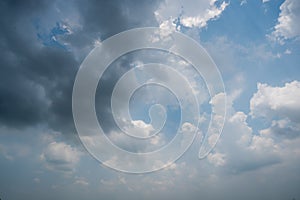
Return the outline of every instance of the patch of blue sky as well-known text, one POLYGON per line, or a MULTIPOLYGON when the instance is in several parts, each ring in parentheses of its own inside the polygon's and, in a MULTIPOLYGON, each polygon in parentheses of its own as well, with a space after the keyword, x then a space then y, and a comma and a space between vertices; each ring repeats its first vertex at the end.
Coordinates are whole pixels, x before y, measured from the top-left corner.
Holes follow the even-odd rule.
MULTIPOLYGON (((234 103, 234 108, 248 113, 250 111, 249 102, 253 95, 257 90, 257 82, 266 83, 273 86, 283 86, 285 82, 289 82, 293 80, 299 80, 298 76, 300 71, 299 64, 299 41, 292 39, 286 40, 284 44, 280 44, 270 40, 268 37, 274 30, 274 26, 279 22, 277 20, 280 13, 279 7, 285 1, 281 0, 275 0, 264 3, 261 1, 249 1, 241 6, 239 1, 231 1, 228 7, 222 13, 220 17, 216 20, 210 20, 205 28, 198 28, 200 37, 199 40, 202 44, 218 45, 217 39, 225 38, 225 43, 232 48, 232 54, 235 59, 232 59, 233 71, 225 69, 222 61, 215 60, 217 65, 220 69, 225 82, 225 86, 228 90, 228 83, 233 79, 236 74, 241 73, 245 80, 240 86, 243 91, 241 96, 236 99, 234 103)), ((249 118, 248 121, 253 128, 255 132, 263 127, 266 127, 270 124, 262 123, 257 123, 257 120, 249 118)), ((173 22, 182 29, 180 29, 182 33, 188 32, 190 28, 181 25, 180 16, 173 22)), ((209 52, 214 60, 214 52, 209 52)), ((225 48, 224 57, 228 53, 225 48)), ((237 84, 234 89, 238 89, 237 84)))
POLYGON ((222 12, 221 16, 216 20, 210 20, 208 23, 208 28, 201 29, 201 41, 208 41, 215 38, 215 37, 226 36, 231 39, 240 44, 244 44, 265 42, 266 34, 270 34, 272 31, 272 29, 277 22, 277 18, 280 12, 279 5, 284 1, 279 1, 269 2, 264 4, 260 1, 249 1, 246 5, 241 6, 239 1, 231 1, 228 7, 222 12))
POLYGON ((61 48, 65 50, 69 50, 68 49, 67 45, 60 41, 60 37, 70 33, 69 29, 61 23, 60 22, 56 22, 56 25, 51 29, 47 31, 48 30, 44 30, 40 27, 39 23, 35 23, 35 27, 36 27, 38 33, 37 34, 38 39, 46 46, 49 47, 54 47, 61 48))
MULTIPOLYGON (((269 40, 267 36, 271 34, 274 30, 274 26, 278 23, 277 21, 280 11, 279 7, 283 2, 283 0, 278 0, 276 1, 270 1, 266 3, 262 3, 262 1, 249 1, 245 4, 241 6, 239 1, 231 1, 229 6, 225 9, 220 18, 208 22, 208 26, 200 31, 201 42, 208 42, 212 43, 221 37, 225 37, 232 46, 235 57, 234 65, 236 72, 242 71, 246 79, 245 83, 247 88, 246 94, 248 100, 256 90, 256 83, 258 82, 267 83, 273 85, 291 80, 296 80, 300 78, 297 76, 299 69, 298 65, 299 61, 299 52, 299 42, 293 40, 287 40, 283 46, 269 40), (238 49, 239 46, 243 48, 240 52, 238 49)), ((233 77, 229 74, 223 73, 224 79, 230 79, 233 77)), ((241 102, 250 102, 248 101, 238 101, 241 102)))
MULTIPOLYGON (((281 1, 269 2, 264 4, 260 1, 249 1, 246 5, 241 6, 239 1, 232 1, 217 20, 209 20, 207 27, 199 29, 200 36, 199 40, 202 43, 210 42, 211 44, 219 38, 223 37, 234 45, 236 45, 231 47, 234 48, 235 59, 233 65, 236 65, 236 72, 241 71, 247 75, 251 75, 253 82, 252 84, 259 81, 259 77, 256 73, 260 73, 265 79, 265 75, 259 70, 265 70, 271 63, 272 59, 277 60, 276 56, 280 57, 285 52, 287 47, 283 47, 279 45, 272 44, 268 41, 267 36, 269 34, 273 31, 273 27, 276 25, 280 10, 279 9, 279 5, 283 2, 281 1), (270 57, 265 60, 252 59, 250 49, 263 44, 262 48, 266 48, 270 57), (240 47, 243 48, 242 51, 236 50, 240 47), (256 68, 263 65, 262 69, 258 69, 256 68)), ((189 28, 183 26, 180 22, 180 15, 174 22, 176 26, 180 26, 183 33, 187 32, 189 28)), ((229 74, 229 79, 232 78, 232 73, 229 74)), ((269 55, 262 55, 262 57, 266 57, 269 55)), ((226 81, 226 73, 224 78, 226 81)), ((254 84, 254 88, 255 90, 256 84, 254 84)))

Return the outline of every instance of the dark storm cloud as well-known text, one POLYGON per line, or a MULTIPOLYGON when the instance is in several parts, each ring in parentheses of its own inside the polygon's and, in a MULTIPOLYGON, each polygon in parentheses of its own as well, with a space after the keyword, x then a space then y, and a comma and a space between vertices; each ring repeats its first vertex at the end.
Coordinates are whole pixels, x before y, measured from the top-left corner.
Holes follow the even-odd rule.
POLYGON ((71 35, 68 39, 70 41, 75 45, 85 45, 100 36, 102 40, 106 39, 108 37, 128 29, 145 26, 156 26, 157 24, 155 19, 154 12, 158 6, 158 1, 151 0, 147 1, 133 0, 134 1, 126 0, 102 1, 92 0, 87 2, 78 1, 74 4, 79 7, 78 8, 80 15, 82 30, 79 31, 71 35))
POLYGON ((34 76, 28 76, 28 72, 35 64, 32 60, 38 58, 34 54, 37 52, 26 38, 26 30, 21 31, 19 26, 23 16, 29 16, 37 10, 45 9, 45 5, 41 2, 34 2, 32 1, 25 4, 18 4, 20 3, 11 1, 7 2, 2 1, 0 6, 1 12, 0 23, 1 29, 0 36, 1 54, 0 63, 1 69, 0 80, 1 78, 0 87, 0 119, 3 124, 14 126, 32 124, 41 121, 45 112, 45 103, 44 99, 39 98, 38 90, 38 84, 33 80, 34 76))
MULTIPOLYGON (((95 39, 99 38, 104 39, 121 31, 136 27, 149 26, 156 26, 155 18, 153 13, 158 5, 158 3, 153 1, 77 1, 70 3, 78 13, 81 28, 61 37, 62 42, 68 42, 70 46, 69 50, 64 49, 53 46, 47 46, 37 37, 38 33, 34 24, 34 20, 43 18, 43 13, 51 13, 55 3, 56 7, 62 4, 49 1, 1 1, 0 5, 0 24, 1 28, 0 37, 0 45, 1 49, 0 60, 1 73, 0 74, 0 124, 13 127, 33 126, 39 124, 44 124, 49 125, 52 129, 67 132, 74 131, 71 106, 72 89, 77 70, 82 60, 78 60, 75 55, 75 50, 79 51, 83 48, 87 47, 91 48, 95 39)), ((109 81, 104 84, 103 93, 103 98, 98 102, 99 108, 104 113, 110 114, 106 102, 110 98, 111 84, 109 81)), ((107 127, 111 124, 111 118, 107 117, 107 127)), ((53 17, 57 14, 53 12, 53 17)), ((54 24, 49 29, 54 28, 54 24)))

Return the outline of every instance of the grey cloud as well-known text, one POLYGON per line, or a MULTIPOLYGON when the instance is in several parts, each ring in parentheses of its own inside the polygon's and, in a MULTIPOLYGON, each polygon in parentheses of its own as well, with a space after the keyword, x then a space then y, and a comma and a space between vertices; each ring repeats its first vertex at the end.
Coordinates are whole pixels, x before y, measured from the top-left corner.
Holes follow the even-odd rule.
POLYGON ((89 33, 100 33, 103 39, 104 39, 112 35, 131 28, 135 28, 141 26, 153 26, 157 24, 155 19, 154 12, 158 6, 158 1, 140 1, 136 0, 132 1, 127 0, 123 1, 100 1, 94 0, 87 3, 78 2, 79 10, 81 14, 81 18, 83 26, 83 30, 89 33))
POLYGON ((77 8, 79 15, 80 15, 79 22, 82 27, 72 34, 65 38, 64 37, 65 41, 72 43, 73 47, 82 48, 94 42, 94 40, 99 38, 103 40, 113 35, 126 30, 133 28, 148 26, 158 26, 154 14, 154 12, 158 6, 158 0, 144 1, 137 1, 139 0, 130 1, 126 0, 126 1, 117 0, 111 1, 102 1, 92 0, 85 2, 79 1, 75 1, 75 5, 77 8))
MULTIPOLYGON (((73 83, 78 69, 82 60, 76 57, 75 52, 82 52, 83 48, 91 49, 96 38, 104 39, 121 31, 136 27, 157 25, 153 12, 159 4, 155 1, 86 1, 88 2, 76 1, 69 4, 74 7, 79 17, 80 29, 73 30, 72 34, 65 35, 58 38, 62 43, 67 42, 71 49, 67 50, 53 46, 44 46, 42 41, 36 36, 38 32, 35 27, 34 20, 44 18, 43 13, 50 12, 53 16, 57 13, 51 13, 54 6, 60 6, 59 1, 55 2, 43 1, 1 1, 0 12, 1 17, 0 22, 1 29, 0 36, 0 45, 2 52, 0 56, 0 60, 1 72, 0 77, 1 81, 0 86, 0 123, 5 126, 17 127, 32 126, 39 124, 45 124, 56 130, 64 132, 73 132, 74 130, 71 107, 71 99, 73 83)), ((98 101, 100 113, 109 114, 109 109, 104 101, 108 101, 114 80, 103 84, 102 100, 98 101)), ((107 126, 112 124, 110 117, 105 117, 107 126)), ((58 8, 64 11, 64 7, 58 8)), ((84 59, 85 55, 80 57, 84 59)), ((63 15, 67 16, 68 12, 63 15)))

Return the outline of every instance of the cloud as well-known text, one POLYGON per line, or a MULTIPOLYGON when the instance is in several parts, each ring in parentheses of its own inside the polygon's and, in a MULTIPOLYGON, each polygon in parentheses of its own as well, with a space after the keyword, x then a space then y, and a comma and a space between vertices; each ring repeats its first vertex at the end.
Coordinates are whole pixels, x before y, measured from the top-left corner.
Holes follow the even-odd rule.
POLYGON ((45 162, 46 167, 51 170, 65 172, 70 173, 68 172, 73 172, 75 169, 76 164, 79 162, 80 158, 80 152, 74 148, 67 144, 63 142, 54 142, 56 141, 52 142, 45 148, 43 153, 41 154, 40 159, 44 162, 45 162))
POLYGON ((77 63, 70 53, 61 49, 43 47, 38 40, 35 29, 30 19, 38 16, 42 12, 46 12, 47 8, 52 6, 43 1, 39 2, 31 1, 26 4, 10 3, 3 1, 1 7, 1 18, 0 22, 2 29, 0 36, 2 38, 1 47, 4 51, 1 55, 0 63, 2 72, 0 76, 1 80, 0 89, 0 123, 8 126, 15 127, 33 126, 47 122, 52 125, 60 125, 62 129, 63 124, 69 124, 70 108, 70 104, 65 104, 71 98, 71 84, 74 77, 77 63), (10 18, 9 24, 5 19, 10 18))
POLYGON ((213 153, 215 154, 209 154, 208 157, 208 161, 216 166, 224 166, 226 161, 225 154, 217 153, 213 153))
POLYGON ((287 83, 282 87, 273 87, 266 84, 258 84, 258 90, 251 99, 250 104, 251 115, 255 118, 260 117, 267 119, 270 123, 270 126, 260 131, 261 134, 265 135, 274 136, 278 137, 282 139, 293 139, 300 136, 300 105, 299 101, 300 95, 300 82, 296 81, 292 81, 294 82, 287 83))
POLYGON ((210 20, 215 19, 217 19, 229 4, 225 2, 221 2, 223 3, 218 7, 216 6, 214 1, 211 1, 209 7, 203 15, 200 15, 192 17, 191 16, 187 17, 182 17, 181 22, 183 26, 190 27, 199 27, 201 28, 207 26, 207 22, 210 20))
POLYGON ((263 135, 256 135, 246 121, 248 116, 241 112, 237 112, 232 116, 230 117, 225 126, 223 136, 225 138, 221 138, 220 144, 220 148, 225 155, 227 159, 226 171, 227 170, 232 173, 240 173, 251 170, 256 170, 260 168, 275 164, 280 162, 280 158, 278 152, 278 148, 272 138, 267 137, 263 135))
POLYGON ((195 1, 196 0, 183 1, 175 0, 177 1, 166 0, 160 4, 159 8, 155 11, 155 15, 157 20, 160 25, 166 28, 175 30, 176 29, 180 29, 180 26, 182 26, 190 28, 195 27, 202 28, 206 26, 208 21, 212 20, 217 19, 229 4, 224 1, 220 3, 215 0, 195 1), (172 23, 172 26, 168 25, 167 28, 165 25, 169 24, 172 23))
POLYGON ((85 179, 87 178, 80 177, 76 177, 75 180, 74 184, 80 185, 83 186, 88 186, 89 184, 89 182, 85 179))
POLYGON ((244 6, 243 5, 247 4, 247 0, 241 0, 240 2, 240 6, 244 6))
POLYGON ((294 82, 287 83, 282 87, 273 87, 266 84, 257 83, 257 92, 253 96, 250 101, 250 108, 251 112, 250 114, 254 117, 265 117, 270 119, 274 117, 287 118, 296 123, 300 123, 300 101, 299 103, 300 95, 300 82, 296 81, 292 81, 294 82))
MULTIPOLYGON (((248 115, 243 112, 234 110, 232 102, 235 98, 235 94, 234 96, 229 96, 226 107, 227 113, 225 124, 222 134, 216 146, 213 150, 208 156, 208 161, 220 170, 220 175, 230 173, 237 174, 243 173, 247 171, 254 171, 264 167, 279 163, 281 162, 279 147, 276 143, 270 136, 263 134, 256 134, 248 123, 247 121, 248 115)), ((214 106, 218 109, 218 101, 214 101, 214 106)))
POLYGON ((300 28, 298 24, 300 19, 300 15, 299 11, 300 7, 300 3, 299 1, 289 0, 285 0, 280 7, 280 13, 278 19, 278 23, 275 25, 274 30, 272 33, 272 37, 282 43, 287 39, 299 38, 300 34, 300 28))
MULTIPOLYGON (((1 17, 0 21, 1 31, 0 35, 2 39, 0 44, 2 51, 0 58, 1 71, 0 78, 0 124, 16 128, 30 127, 45 124, 55 130, 66 134, 75 132, 72 115, 72 89, 76 73, 83 59, 93 47, 96 40, 102 40, 121 31, 140 26, 153 26, 157 24, 153 12, 158 6, 156 0, 149 4, 143 1, 134 2, 114 1, 94 1, 84 2, 76 1, 66 4, 60 1, 55 2, 39 1, 32 0, 26 3, 6 1, 1 1, 0 12, 1 17), (59 48, 58 44, 67 45, 67 48, 59 48), (67 34, 60 34, 62 30, 67 31, 67 34)), ((104 116, 106 127, 111 127, 113 124, 108 107, 111 105, 104 103, 109 100, 114 79, 109 79, 103 84, 105 92, 101 93, 102 98, 98 103, 98 108, 104 116)), ((119 67, 124 69, 126 65, 119 67)), ((122 70, 117 73, 122 73, 122 70)))
POLYGON ((154 130, 154 129, 151 124, 146 124, 144 121, 140 120, 133 120, 132 122, 131 120, 131 125, 125 128, 128 133, 133 133, 133 135, 138 136, 145 137, 149 137, 154 130), (134 129, 131 128, 135 127, 134 128, 134 129))
POLYGON ((283 163, 282 160, 287 160, 286 157, 293 162, 297 162, 295 158, 299 157, 299 148, 295 149, 297 142, 293 141, 292 145, 290 141, 282 146, 294 146, 291 148, 284 149, 281 145, 282 141, 276 141, 266 135, 255 133, 247 122, 248 116, 242 112, 231 112, 227 120, 227 124, 222 137, 215 150, 206 159, 198 161, 193 157, 196 152, 190 151, 182 158, 163 170, 155 173, 133 176, 126 174, 122 174, 114 179, 113 177, 100 181, 103 185, 102 189, 111 191, 111 188, 120 188, 121 183, 124 188, 123 192, 134 191, 136 195, 142 192, 145 199, 161 198, 166 196, 175 199, 183 199, 181 195, 183 191, 189 195, 186 199, 197 199, 202 198, 221 199, 234 196, 235 200, 245 195, 245 199, 253 199, 252 192, 258 190, 262 192, 257 198, 274 194, 274 189, 269 193, 264 191, 267 184, 272 189, 276 188, 276 194, 287 190, 281 182, 297 184, 297 178, 291 180, 289 176, 295 176, 294 172, 299 168, 297 163, 291 173, 287 173, 285 169, 291 167, 294 163, 283 163), (241 193, 230 191, 233 186, 242 190, 248 188, 241 193), (279 185, 273 185, 273 181, 278 180, 279 176, 281 181, 279 185), (127 184, 123 185, 121 180, 125 180, 127 184), (215 193, 216 188, 222 192, 215 193), (293 157, 288 155, 293 153, 293 157))
MULTIPOLYGON (((126 174, 118 174, 100 166, 88 156, 83 160, 78 149, 66 142, 63 136, 60 141, 50 137, 45 139, 41 144, 34 139, 41 135, 47 135, 38 127, 43 124, 51 130, 63 130, 61 134, 74 133, 71 109, 71 93, 76 72, 82 60, 93 47, 95 43, 121 31, 136 27, 161 25, 163 28, 175 30, 179 16, 181 26, 200 28, 206 27, 210 21, 218 18, 229 7, 225 1, 194 1, 188 2, 162 1, 94 1, 82 2, 76 0, 68 3, 30 0, 25 2, 19 1, 0 1, 1 48, 0 63, 1 68, 0 79, 0 127, 19 128, 18 136, 11 138, 12 131, 2 131, 0 135, 5 135, 1 140, 0 148, 2 176, 2 188, 6 196, 12 199, 62 199, 81 199, 88 195, 92 199, 118 199, 122 198, 139 199, 200 199, 267 199, 271 196, 278 199, 297 194, 299 182, 299 124, 299 110, 295 101, 299 85, 294 83, 280 88, 289 88, 284 90, 266 85, 253 98, 256 102, 251 110, 256 117, 270 118, 270 126, 258 132, 251 125, 249 115, 243 112, 235 111, 230 101, 228 105, 230 110, 221 140, 216 149, 204 160, 197 160, 198 146, 193 147, 178 162, 171 164, 169 168, 158 172, 135 176, 126 174), (39 155, 44 166, 51 170, 76 175, 73 179, 57 174, 41 172, 35 156, 39 155), (57 27, 57 23, 68 26, 69 33, 49 38, 51 31, 57 27), (12 147, 10 140, 31 145, 29 157, 24 148, 12 147), (38 134, 33 136, 24 130, 24 126, 34 126, 38 134), (23 184, 29 181, 39 183, 38 192, 29 184, 23 184), (67 45, 67 50, 50 44, 55 41, 60 44, 67 45), (19 160, 18 152, 25 152, 26 156, 19 160), (38 33, 45 33, 45 38, 39 39, 38 33), (103 193, 105 183, 109 192, 103 193), (50 185, 54 185, 55 192, 51 191, 50 185), (232 188, 236 188, 237 192, 232 193, 232 188), (279 139, 273 135, 284 136, 279 139), (263 98, 260 103, 258 97, 263 98), (86 186, 83 191, 81 186, 86 186), (116 180, 110 181, 116 176, 116 180)), ((116 81, 128 68, 130 62, 134 57, 127 56, 117 64, 116 73, 109 73, 104 77, 96 104, 99 119, 104 119, 102 124, 111 136, 116 132, 109 108, 112 89, 116 81)), ((232 48, 243 53, 240 54, 231 53, 234 61, 239 56, 249 58, 249 48, 240 46, 225 46, 226 41, 214 47, 219 53, 221 60, 232 48)), ((291 24, 288 20, 284 26, 275 29, 280 37, 293 37, 298 32, 287 28, 291 24)), ((253 51, 261 55, 254 58, 272 57, 265 51, 267 47, 258 45, 253 51)), ((121 138, 115 138, 134 151, 145 148, 147 146, 135 146, 121 138)), ((159 145, 164 139, 156 137, 151 145, 159 145)), ((208 101, 207 94, 203 94, 204 89, 196 92, 204 96, 200 101, 208 101)), ((188 123, 180 128, 186 132, 193 129, 188 123)), ((192 80, 194 72, 187 72, 187 79, 192 80)), ((235 74, 236 69, 230 69, 223 73, 235 74)), ((233 88, 242 84, 238 81, 234 81, 233 88)), ((297 2, 285 1, 294 7, 297 2)), ((196 78, 192 85, 198 86, 199 82, 196 78)), ((179 68, 182 73, 188 66, 179 68)), ((179 81, 175 87, 182 88, 179 81)), ((233 97, 241 93, 234 91, 233 97)), ((217 104, 219 99, 214 99, 213 103, 217 104)), ((142 128, 147 123, 140 123, 142 128)), ((222 109, 216 106, 212 109, 222 109)))
POLYGON ((152 136, 151 132, 155 131, 151 124, 146 124, 144 121, 140 120, 134 120, 132 121, 127 121, 126 123, 124 122, 122 129, 126 131, 127 132, 125 133, 121 131, 112 130, 108 135, 109 138, 114 144, 123 149, 132 152, 150 152, 161 147, 165 144, 166 140, 164 133, 158 133, 157 135, 153 136, 152 136), (149 139, 143 140, 128 136, 126 133, 130 134, 134 136, 142 137, 146 137, 151 136, 151 137, 149 139))

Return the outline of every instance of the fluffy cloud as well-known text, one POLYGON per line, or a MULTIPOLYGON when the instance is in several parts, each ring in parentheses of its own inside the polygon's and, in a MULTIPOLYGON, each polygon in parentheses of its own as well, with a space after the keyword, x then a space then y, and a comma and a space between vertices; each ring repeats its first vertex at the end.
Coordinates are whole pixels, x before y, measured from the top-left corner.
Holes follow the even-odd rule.
MULTIPOLYGON (((125 150, 133 152, 145 152, 152 151, 159 148, 166 143, 165 138, 163 133, 158 133, 157 135, 153 136, 146 140, 143 140, 132 137, 129 136, 125 133, 121 131, 117 131, 113 130, 108 135, 109 139, 115 144, 125 150)), ((125 124, 124 122, 122 129, 133 136, 137 136, 141 137, 142 136, 146 137, 151 136, 151 132, 155 131, 154 130, 153 126, 150 124, 146 124, 144 121, 140 120, 135 120, 131 121, 127 121, 125 124)))
POLYGON ((181 22, 183 26, 190 27, 199 27, 201 28, 206 26, 208 21, 214 19, 218 18, 228 5, 228 3, 224 2, 218 7, 215 5, 215 1, 211 1, 209 7, 204 14, 195 16, 193 18, 192 16, 182 17, 181 22))
MULTIPOLYGON (((227 115, 225 124, 222 135, 218 143, 211 153, 208 156, 208 160, 210 163, 224 172, 229 173, 242 173, 246 171, 250 171, 257 170, 263 167, 272 165, 280 162, 279 147, 270 135, 262 134, 256 134, 252 127, 247 123, 248 115, 243 112, 239 111, 235 111, 233 107, 233 102, 236 95, 229 95, 226 107, 227 115)), ((218 109, 218 101, 215 101, 213 105, 218 109)))
POLYGON ((250 102, 251 115, 254 117, 264 117, 269 118, 278 117, 282 118, 286 117, 292 121, 299 123, 300 121, 300 101, 299 103, 300 95, 300 82, 296 81, 292 81, 294 82, 287 83, 282 87, 274 87, 264 84, 258 83, 257 87, 258 91, 253 96, 250 102))
POLYGON ((300 82, 296 81, 292 81, 294 82, 287 83, 282 87, 273 87, 266 84, 258 84, 258 91, 253 96, 250 102, 251 115, 254 117, 262 117, 270 121, 270 127, 267 128, 260 131, 261 134, 266 135, 274 135, 278 137, 288 138, 291 139, 300 136, 300 105, 299 101, 300 97, 300 82))
POLYGON ((225 154, 217 153, 213 153, 215 154, 209 154, 208 157, 208 161, 216 166, 224 166, 226 161, 225 158, 225 154))
POLYGON ((276 39, 282 42, 283 42, 282 39, 298 38, 300 35, 300 29, 299 25, 300 15, 299 11, 300 7, 300 3, 299 1, 291 0, 286 0, 280 7, 280 11, 281 11, 279 16, 277 25, 273 28, 275 29, 273 33, 272 34, 275 38, 276 39))
POLYGON ((271 123, 268 128, 255 132, 247 122, 247 120, 251 120, 244 112, 235 112, 233 108, 228 104, 226 108, 231 110, 227 117, 222 137, 213 152, 209 155, 208 160, 217 167, 222 167, 222 169, 233 173, 241 173, 245 171, 251 171, 260 169, 264 167, 280 163, 290 157, 290 152, 299 152, 299 148, 295 148, 295 144, 298 139, 294 137, 299 136, 300 129, 299 112, 300 105, 298 99, 300 99, 300 85, 298 81, 287 83, 282 87, 273 87, 266 84, 258 84, 257 92, 253 96, 250 102, 250 116, 257 118, 259 117, 271 123), (292 146, 290 141, 294 141, 292 146), (276 136, 283 136, 281 138, 276 136))
POLYGON ((40 159, 45 162, 47 168, 51 170, 66 172, 70 172, 74 171, 75 165, 79 162, 80 158, 80 152, 79 152, 74 148, 67 144, 63 142, 51 142, 46 148, 42 154, 41 153, 40 159))
POLYGON ((229 116, 228 117, 223 132, 222 136, 216 148, 212 154, 211 152, 211 157, 216 159, 209 159, 214 165, 219 166, 223 166, 224 170, 225 170, 231 173, 241 173, 245 171, 254 170, 258 169, 262 167, 274 164, 280 162, 280 160, 278 152, 278 148, 273 139, 265 135, 255 134, 251 127, 247 124, 247 115, 242 112, 236 112, 229 116))
POLYGON ((206 26, 209 20, 217 19, 229 4, 224 1, 217 5, 217 0, 209 0, 197 1, 193 0, 183 1, 175 0, 177 1, 166 0, 165 2, 161 3, 159 7, 155 12, 156 17, 159 24, 161 24, 162 28, 166 27, 167 28, 171 29, 177 27, 175 28, 180 28, 180 25, 191 28, 193 27, 197 27, 201 28, 206 26), (171 27, 170 24, 171 21, 173 24, 171 27), (179 19, 176 23, 175 21, 179 19), (169 24, 167 27, 165 25, 169 24))
POLYGON ((154 130, 154 129, 151 124, 146 124, 144 121, 140 120, 134 120, 130 123, 132 124, 126 128, 126 131, 129 133, 136 132, 136 133, 132 134, 136 136, 149 137, 154 130), (132 131, 132 129, 134 126, 135 128, 132 131))
MULTIPOLYGON (((223 168, 235 173, 240 173, 244 171, 255 170, 272 165, 285 162, 290 162, 291 157, 297 156, 299 151, 299 147, 294 146, 299 140, 300 125, 299 116, 299 105, 298 101, 300 92, 299 81, 292 81, 294 82, 287 83, 282 87, 273 87, 266 84, 258 84, 258 90, 253 96, 250 102, 250 116, 263 118, 266 122, 270 122, 270 126, 262 130, 257 130, 258 133, 249 126, 247 122, 248 116, 242 112, 232 112, 228 118, 224 128, 223 135, 217 147, 210 156, 212 157, 220 158, 220 154, 225 156, 225 160, 223 168)), ((211 162, 216 165, 217 162, 210 159, 211 162)))

